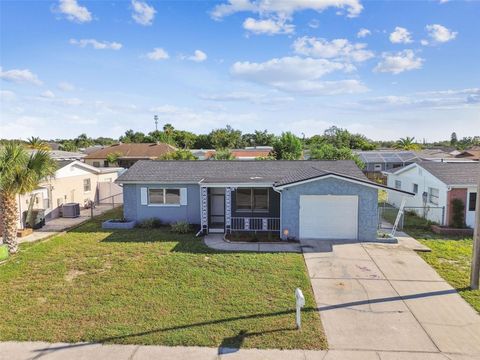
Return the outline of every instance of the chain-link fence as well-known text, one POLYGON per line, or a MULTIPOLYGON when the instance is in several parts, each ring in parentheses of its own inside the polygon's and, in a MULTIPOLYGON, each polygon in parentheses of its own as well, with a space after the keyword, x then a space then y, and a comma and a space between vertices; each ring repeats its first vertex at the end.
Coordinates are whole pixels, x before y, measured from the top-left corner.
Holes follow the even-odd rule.
MULTIPOLYGON (((444 225, 445 213, 445 207, 432 207, 428 206, 424 207, 405 207, 404 209, 404 213, 401 217, 398 226, 398 230, 402 230, 406 228, 429 229, 432 224, 444 225)), ((380 229, 389 229, 394 224, 398 214, 399 209, 387 203, 380 203, 378 208, 379 214, 379 219, 378 223, 380 229)))

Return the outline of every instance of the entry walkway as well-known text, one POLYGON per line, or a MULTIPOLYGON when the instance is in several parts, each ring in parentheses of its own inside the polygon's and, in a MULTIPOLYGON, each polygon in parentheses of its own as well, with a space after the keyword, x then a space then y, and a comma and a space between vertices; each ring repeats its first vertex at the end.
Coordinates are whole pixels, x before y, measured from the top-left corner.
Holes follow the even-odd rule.
POLYGON ((404 234, 400 234, 399 244, 385 244, 325 241, 302 241, 304 256, 317 304, 325 330, 330 349, 337 350, 359 350, 393 353, 389 359, 437 359, 441 355, 448 359, 480 359, 480 316, 458 295, 456 291, 411 249, 417 247, 415 239, 404 239, 404 234), (403 352, 412 353, 410 357, 395 356, 403 352), (427 353, 438 354, 433 357, 427 353))
POLYGON ((256 252, 295 252, 299 253, 302 252, 301 245, 300 243, 286 242, 280 243, 282 242, 243 242, 225 241, 223 234, 210 234, 204 237, 204 241, 207 246, 213 249, 218 250, 235 252, 239 251, 256 252))

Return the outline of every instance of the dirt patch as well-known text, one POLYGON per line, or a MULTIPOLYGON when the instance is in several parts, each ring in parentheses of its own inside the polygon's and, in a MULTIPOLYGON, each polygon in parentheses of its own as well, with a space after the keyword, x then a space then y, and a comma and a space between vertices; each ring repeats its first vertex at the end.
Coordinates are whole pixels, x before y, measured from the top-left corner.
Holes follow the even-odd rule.
POLYGON ((71 282, 76 278, 79 276, 83 275, 86 273, 83 271, 78 270, 74 269, 71 269, 65 276, 65 281, 70 282, 71 282))

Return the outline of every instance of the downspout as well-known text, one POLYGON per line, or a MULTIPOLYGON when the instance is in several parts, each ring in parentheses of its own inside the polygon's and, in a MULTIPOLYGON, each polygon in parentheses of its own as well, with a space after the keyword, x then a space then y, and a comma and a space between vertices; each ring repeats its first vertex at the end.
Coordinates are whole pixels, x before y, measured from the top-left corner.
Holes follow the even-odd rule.
POLYGON ((280 194, 280 235, 281 239, 283 235, 282 217, 282 213, 283 199, 282 192, 281 190, 277 190, 274 185, 272 188, 274 191, 280 194))

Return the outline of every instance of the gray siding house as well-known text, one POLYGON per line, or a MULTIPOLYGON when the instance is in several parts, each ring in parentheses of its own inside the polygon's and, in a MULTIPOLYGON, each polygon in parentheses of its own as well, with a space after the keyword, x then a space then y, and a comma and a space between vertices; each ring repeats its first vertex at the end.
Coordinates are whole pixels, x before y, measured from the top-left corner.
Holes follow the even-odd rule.
MULTIPOLYGON (((226 233, 238 231, 270 231, 279 233, 282 239, 355 239, 366 241, 376 239, 378 190, 388 187, 369 181, 353 161, 237 161, 139 161, 116 180, 123 185, 124 203, 124 215, 126 219, 137 221, 155 217, 165 222, 187 221, 192 224, 198 224, 204 233, 226 233)), ((412 193, 395 189, 389 189, 408 196, 412 193)))

